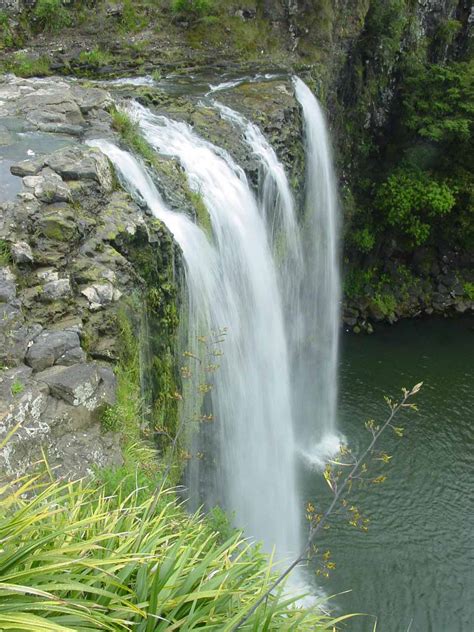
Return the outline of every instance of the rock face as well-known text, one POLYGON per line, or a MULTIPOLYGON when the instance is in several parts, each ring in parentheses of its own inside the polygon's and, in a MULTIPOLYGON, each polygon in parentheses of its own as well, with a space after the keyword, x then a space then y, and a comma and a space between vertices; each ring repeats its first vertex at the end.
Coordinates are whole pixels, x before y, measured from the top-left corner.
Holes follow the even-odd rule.
POLYGON ((117 317, 131 295, 146 291, 139 264, 128 259, 128 252, 134 250, 150 255, 150 266, 176 250, 165 227, 145 214, 128 196, 114 185, 114 175, 107 158, 98 151, 80 143, 79 136, 98 136, 94 124, 101 121, 100 135, 113 135, 107 110, 112 101, 108 93, 100 89, 89 89, 61 80, 26 80, 10 77, 0 80, 0 115, 23 121, 23 131, 38 130, 54 135, 58 133, 70 135, 70 145, 48 154, 35 151, 35 157, 22 160, 11 167, 12 178, 23 178, 23 190, 16 199, 0 205, 0 240, 3 256, 0 260, 0 443, 12 432, 8 442, 0 448, 0 471, 11 477, 21 476, 45 454, 50 465, 62 475, 77 477, 90 473, 95 466, 120 465, 122 461, 120 433, 105 430, 102 421, 104 410, 114 405, 117 387, 114 368, 120 353, 120 335, 117 317))

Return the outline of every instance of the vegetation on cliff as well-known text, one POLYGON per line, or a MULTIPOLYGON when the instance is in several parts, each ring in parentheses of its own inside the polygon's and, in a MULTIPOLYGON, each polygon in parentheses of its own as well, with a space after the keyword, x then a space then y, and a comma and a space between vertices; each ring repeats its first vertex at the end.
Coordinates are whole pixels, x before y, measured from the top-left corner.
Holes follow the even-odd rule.
MULTIPOLYGON (((206 629, 220 631, 229 630, 268 587, 273 577, 268 558, 235 534, 221 544, 217 533, 199 516, 186 514, 177 501, 173 491, 153 488, 144 473, 130 471, 117 486, 80 482, 66 483, 55 479, 47 468, 44 473, 1 484, 2 492, 0 503, 2 543, 0 566, 0 626, 2 630, 64 632, 95 630, 123 631, 131 629, 145 631, 206 629)), ((245 630, 332 630, 334 622, 324 615, 293 607, 296 598, 285 597, 280 590, 268 597, 252 616, 245 630)))

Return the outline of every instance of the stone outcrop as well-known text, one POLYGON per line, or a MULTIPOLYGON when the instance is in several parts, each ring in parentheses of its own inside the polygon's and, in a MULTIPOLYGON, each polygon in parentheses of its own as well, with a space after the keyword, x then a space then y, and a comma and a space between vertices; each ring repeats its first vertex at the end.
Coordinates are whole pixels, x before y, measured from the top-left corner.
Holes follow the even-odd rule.
POLYGON ((142 256, 148 245, 150 264, 175 248, 166 228, 146 214, 116 185, 112 168, 104 154, 79 142, 83 138, 113 134, 107 109, 113 101, 103 89, 87 88, 61 80, 27 80, 10 77, 0 81, 0 115, 21 122, 21 132, 38 130, 50 134, 52 139, 67 134, 69 145, 46 154, 37 150, 32 139, 33 158, 26 158, 11 166, 11 178, 22 178, 23 187, 17 198, 0 205, 0 363, 0 471, 12 477, 20 476, 45 456, 59 474, 75 478, 90 473, 95 466, 120 465, 122 461, 120 433, 105 430, 102 421, 105 409, 114 405, 116 394, 115 364, 120 355, 120 337, 117 315, 131 295, 146 291, 139 265, 127 259, 127 252, 134 249, 134 239, 139 239, 142 256))

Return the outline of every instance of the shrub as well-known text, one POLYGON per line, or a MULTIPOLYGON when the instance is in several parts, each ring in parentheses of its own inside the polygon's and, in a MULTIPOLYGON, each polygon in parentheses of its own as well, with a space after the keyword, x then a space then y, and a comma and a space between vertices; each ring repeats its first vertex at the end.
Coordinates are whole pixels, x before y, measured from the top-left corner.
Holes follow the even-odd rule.
POLYGON ((352 239, 356 246, 359 251, 366 254, 370 252, 374 248, 375 242, 375 237, 372 231, 367 227, 363 228, 355 231, 352 236, 352 239))
POLYGON ((431 178, 425 173, 413 168, 398 167, 379 188, 376 197, 375 203, 378 209, 383 212, 389 225, 401 228, 404 234, 408 236, 414 245, 420 245, 427 241, 430 234, 432 220, 437 217, 445 215, 451 211, 455 203, 455 197, 448 185, 439 182, 431 178))
POLYGON ((67 10, 63 7, 62 0, 37 0, 37 1, 34 11, 34 16, 41 29, 52 32, 56 32, 71 25, 71 17, 67 10))
MULTIPOLYGON (((158 632, 172 629, 187 632, 197 629, 228 631, 269 586, 272 577, 266 556, 234 535, 222 545, 199 515, 186 515, 170 490, 161 491, 156 495, 145 486, 146 494, 136 486, 143 481, 130 473, 110 494, 108 489, 83 482, 51 481, 46 473, 44 479, 25 477, 9 483, 1 480, 2 493, 0 500, 2 551, 0 559, 0 604, 2 628, 22 631, 41 630, 71 632, 79 630, 137 630, 158 632)), ((275 590, 250 617, 248 630, 313 630, 334 629, 331 620, 321 613, 291 607, 295 600, 275 590)))
POLYGON ((214 4, 213 0, 172 0, 171 9, 173 13, 192 18, 199 18, 211 15, 214 9, 214 4))

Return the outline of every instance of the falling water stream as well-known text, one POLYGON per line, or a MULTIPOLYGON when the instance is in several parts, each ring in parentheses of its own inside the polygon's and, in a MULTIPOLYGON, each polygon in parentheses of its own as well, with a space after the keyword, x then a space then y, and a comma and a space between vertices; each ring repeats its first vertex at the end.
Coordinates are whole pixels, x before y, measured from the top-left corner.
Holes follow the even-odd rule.
POLYGON ((296 206, 282 165, 259 129, 236 112, 213 102, 222 116, 237 126, 262 167, 256 196, 244 173, 227 152, 200 138, 189 125, 156 115, 134 101, 125 106, 149 144, 159 153, 177 159, 185 171, 190 188, 202 197, 213 229, 210 236, 183 213, 168 210, 147 170, 136 158, 107 141, 90 141, 112 160, 126 189, 145 201, 151 212, 166 224, 183 250, 187 295, 188 349, 197 356, 197 338, 226 330, 218 370, 213 373, 210 397, 214 419, 211 430, 195 436, 194 450, 204 452, 211 447, 211 459, 192 459, 189 492, 192 500, 210 507, 218 503, 235 516, 235 522, 253 539, 262 541, 267 551, 275 548, 280 561, 299 553, 302 508, 297 489, 297 448, 294 433, 305 427, 304 444, 317 451, 317 443, 335 436, 336 369, 339 287, 337 264, 337 202, 327 134, 318 103, 302 81, 295 79, 295 90, 304 114, 307 164, 306 205, 303 219, 298 222, 296 206))
POLYGON ((295 78, 294 82, 296 97, 301 105, 303 113, 306 154, 306 205, 302 230, 303 248, 305 265, 301 299, 302 303, 303 322, 298 353, 299 361, 295 368, 295 383, 297 410, 297 432, 301 452, 312 464, 321 465, 327 457, 338 449, 340 439, 336 432, 337 377, 338 350, 340 322, 340 279, 338 257, 339 214, 336 181, 333 166, 328 128, 321 108, 316 98, 302 80, 295 78))

